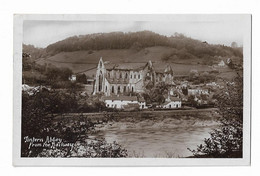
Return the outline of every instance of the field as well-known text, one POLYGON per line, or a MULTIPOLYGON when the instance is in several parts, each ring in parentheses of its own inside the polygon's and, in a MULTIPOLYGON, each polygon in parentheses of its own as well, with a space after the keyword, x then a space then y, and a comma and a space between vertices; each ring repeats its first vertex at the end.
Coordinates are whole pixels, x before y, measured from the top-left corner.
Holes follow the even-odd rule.
MULTIPOLYGON (((155 46, 157 47, 151 47, 145 48, 139 51, 128 49, 101 50, 97 51, 82 51, 66 52, 62 52, 50 57, 46 58, 42 58, 37 61, 37 63, 42 65, 46 63, 46 64, 50 64, 54 65, 58 67, 67 67, 71 69, 75 73, 84 73, 92 78, 94 74, 95 75, 97 64, 101 56, 104 61, 108 61, 114 63, 129 63, 127 64, 136 63, 145 63, 149 61, 156 62, 155 67, 159 69, 165 69, 166 64, 170 64, 173 70, 176 75, 185 75, 189 74, 190 70, 209 71, 214 70, 210 66, 201 64, 204 59, 189 59, 181 60, 177 58, 169 63, 162 62, 162 58, 165 53, 169 53, 172 49, 169 47, 155 46)), ((221 68, 219 72, 226 72, 231 70, 227 68, 221 68)), ((223 74, 224 78, 227 75, 223 74)), ((219 76, 222 77, 222 75, 219 76)))

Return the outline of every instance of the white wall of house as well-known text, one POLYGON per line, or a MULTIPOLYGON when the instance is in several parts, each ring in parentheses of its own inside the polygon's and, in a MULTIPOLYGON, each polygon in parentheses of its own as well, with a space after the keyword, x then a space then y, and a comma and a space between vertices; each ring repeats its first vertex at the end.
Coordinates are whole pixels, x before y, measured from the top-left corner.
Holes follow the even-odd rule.
POLYGON ((181 108, 181 101, 173 101, 169 102, 166 104, 161 107, 163 108, 167 108, 172 109, 177 108, 181 108))
POLYGON ((147 109, 146 102, 139 102, 140 108, 141 109, 147 109))
POLYGON ((125 108, 123 107, 129 104, 139 104, 140 108, 141 109, 145 109, 147 108, 146 103, 147 102, 139 102, 135 100, 134 101, 124 100, 105 100, 105 103, 107 107, 111 108, 115 108, 120 109, 125 108))
POLYGON ((115 108, 120 109, 124 107, 125 105, 130 104, 134 104, 138 103, 138 101, 134 101, 122 100, 105 100, 106 106, 110 108, 115 108))
POLYGON ((69 80, 72 81, 76 81, 76 75, 71 75, 71 77, 69 77, 69 80))
POLYGON ((195 95, 208 94, 208 90, 206 89, 188 89, 188 95, 195 95))

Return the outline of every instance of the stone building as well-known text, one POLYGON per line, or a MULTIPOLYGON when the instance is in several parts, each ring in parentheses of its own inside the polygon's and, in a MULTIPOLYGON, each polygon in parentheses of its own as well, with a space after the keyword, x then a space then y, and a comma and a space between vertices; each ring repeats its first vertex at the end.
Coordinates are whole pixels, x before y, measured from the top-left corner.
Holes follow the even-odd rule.
POLYGON ((148 83, 152 83, 154 86, 158 82, 162 81, 169 85, 173 84, 173 71, 170 65, 166 65, 161 63, 157 63, 156 66, 150 61, 146 63, 115 63, 103 62, 103 58, 100 58, 97 68, 94 84, 93 90, 93 94, 102 93, 106 96, 116 95, 128 93, 132 92, 141 93, 145 91, 145 88, 148 83))

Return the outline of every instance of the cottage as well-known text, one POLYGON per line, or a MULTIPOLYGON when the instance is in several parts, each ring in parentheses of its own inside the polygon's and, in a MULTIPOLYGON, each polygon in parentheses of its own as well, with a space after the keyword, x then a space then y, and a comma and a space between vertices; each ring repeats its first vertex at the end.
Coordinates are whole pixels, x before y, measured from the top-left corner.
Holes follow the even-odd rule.
POLYGON ((76 81, 76 74, 75 76, 74 74, 70 76, 69 79, 69 80, 73 82, 76 81))
POLYGON ((164 103, 159 107, 164 108, 173 109, 177 108, 181 108, 181 103, 182 105, 181 99, 176 97, 168 97, 165 102, 166 103, 164 103))
POLYGON ((226 65, 224 61, 222 60, 221 60, 218 65, 220 67, 225 67, 226 65))
POLYGON ((103 100, 108 108, 124 109, 126 107, 130 105, 139 105, 137 106, 141 109, 143 109, 147 108, 146 105, 145 100, 142 98, 139 99, 135 96, 125 96, 119 95, 117 96, 112 96, 102 97, 103 100))
POLYGON ((195 89, 188 89, 188 95, 208 95, 209 94, 208 89, 205 89, 197 88, 195 89))

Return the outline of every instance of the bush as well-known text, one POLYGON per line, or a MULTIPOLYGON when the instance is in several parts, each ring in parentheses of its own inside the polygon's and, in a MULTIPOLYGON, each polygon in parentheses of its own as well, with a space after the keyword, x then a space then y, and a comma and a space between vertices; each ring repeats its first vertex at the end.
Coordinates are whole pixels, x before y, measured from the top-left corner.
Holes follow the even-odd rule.
MULTIPOLYGON (((23 91, 22 98, 22 120, 21 153, 21 157, 126 157, 128 152, 115 142, 111 144, 107 143, 104 139, 96 140, 89 140, 87 134, 95 130, 95 124, 104 122, 97 122, 93 123, 86 118, 82 118, 76 119, 76 117, 69 121, 66 119, 56 119, 53 117, 53 113, 61 113, 77 111, 78 106, 76 96, 63 92, 53 92, 47 90, 36 92, 32 96, 23 91), (38 147, 33 147, 29 148, 29 142, 25 142, 26 138, 32 138, 45 139, 49 137, 61 138, 63 143, 71 143, 73 147, 73 151, 66 147, 54 146, 50 148, 38 147)), ((95 102, 95 107, 104 107, 100 102, 95 102)))
POLYGON ((216 96, 218 101, 217 106, 218 104, 219 111, 222 116, 221 123, 220 127, 214 130, 210 134, 210 138, 205 139, 203 144, 199 145, 196 150, 187 149, 192 152, 195 157, 202 157, 225 158, 241 158, 243 153, 243 93, 243 78, 239 77, 234 80, 235 84, 228 82, 225 89, 220 93, 216 96))

